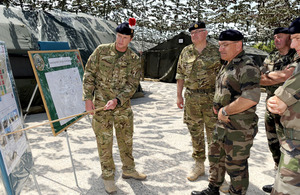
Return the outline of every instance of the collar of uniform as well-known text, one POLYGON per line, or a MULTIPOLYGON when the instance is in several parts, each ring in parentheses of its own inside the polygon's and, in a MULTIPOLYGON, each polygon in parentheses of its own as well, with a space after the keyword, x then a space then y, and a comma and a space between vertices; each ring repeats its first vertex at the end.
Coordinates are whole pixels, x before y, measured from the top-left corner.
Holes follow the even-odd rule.
POLYGON ((298 53, 296 51, 293 58, 294 61, 300 62, 300 57, 298 53))
MULTIPOLYGON (((118 52, 116 47, 116 43, 115 41, 112 45, 112 48, 111 49, 116 53, 114 54, 118 54, 118 52)), ((128 51, 129 47, 127 47, 126 51, 123 53, 126 53, 128 51)))
POLYGON ((111 56, 113 56, 117 55, 117 52, 115 44, 116 44, 115 41, 114 43, 110 43, 109 50, 111 56))
MULTIPOLYGON (((116 54, 114 55, 118 55, 118 52, 116 48, 116 43, 115 41, 112 45, 112 51, 116 54)), ((129 47, 127 47, 127 50, 123 53, 126 53, 129 49, 129 47)))
POLYGON ((283 55, 281 55, 279 51, 276 49, 272 52, 271 51, 270 56, 272 54, 276 56, 283 57, 290 57, 295 55, 296 51, 295 49, 290 48, 287 54, 283 55))
MULTIPOLYGON (((204 50, 208 50, 207 49, 210 45, 210 44, 206 39, 206 46, 202 51, 201 53, 203 53, 204 50)), ((192 42, 193 48, 193 52, 196 52, 196 54, 200 54, 199 53, 194 44, 192 42)))
POLYGON ((115 54, 116 55, 117 55, 116 44, 116 43, 115 41, 113 45, 112 43, 112 50, 115 54))
POLYGON ((232 63, 237 63, 241 61, 243 59, 241 58, 244 54, 245 56, 245 52, 243 49, 232 61, 232 63))
POLYGON ((294 56, 296 52, 296 50, 291 48, 290 49, 287 55, 290 56, 294 56))

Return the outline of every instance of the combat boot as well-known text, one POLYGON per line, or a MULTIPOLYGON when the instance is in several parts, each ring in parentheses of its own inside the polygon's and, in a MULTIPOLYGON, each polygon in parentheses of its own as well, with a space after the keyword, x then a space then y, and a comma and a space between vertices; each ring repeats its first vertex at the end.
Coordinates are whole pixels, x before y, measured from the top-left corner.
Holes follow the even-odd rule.
POLYGON ((129 172, 125 171, 123 171, 122 176, 122 178, 127 179, 132 178, 138 180, 145 180, 147 176, 145 174, 137 172, 136 170, 135 170, 131 172, 127 171, 129 172))
POLYGON ((220 195, 219 191, 219 187, 216 187, 210 184, 209 184, 207 189, 206 189, 202 191, 194 191, 190 194, 193 195, 220 195))
POLYGON ((228 184, 227 182, 224 178, 224 181, 220 187, 220 191, 226 194, 229 193, 229 189, 230 181, 228 184))
POLYGON ((269 185, 264 185, 262 188, 264 192, 271 193, 271 192, 273 188, 273 185, 275 184, 271 184, 269 185))
POLYGON ((191 171, 187 177, 188 180, 190 181, 194 181, 200 176, 204 175, 205 173, 205 169, 204 162, 200 162, 196 161, 195 166, 192 171, 191 171))
POLYGON ((112 194, 117 191, 117 186, 116 188, 115 181, 113 180, 103 180, 104 186, 105 186, 105 190, 108 194, 112 194))

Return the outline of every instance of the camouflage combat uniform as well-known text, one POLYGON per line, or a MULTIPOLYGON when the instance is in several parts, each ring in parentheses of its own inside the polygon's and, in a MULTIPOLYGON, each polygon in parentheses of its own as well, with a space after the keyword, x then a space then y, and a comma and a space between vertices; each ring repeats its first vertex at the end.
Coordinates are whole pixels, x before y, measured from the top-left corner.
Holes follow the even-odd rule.
POLYGON ((120 101, 114 110, 103 110, 96 113, 93 118, 93 129, 96 136, 98 149, 101 165, 103 179, 108 180, 114 179, 115 167, 112 154, 113 136, 113 126, 115 127, 117 140, 121 158, 123 165, 122 169, 128 172, 134 169, 135 165, 133 156, 132 155, 133 121, 133 114, 130 103, 130 99, 137 89, 139 82, 141 67, 138 57, 133 51, 128 48, 126 52, 122 55, 115 49, 115 43, 99 45, 88 59, 85 70, 83 81, 83 100, 93 100, 96 109, 105 106, 108 101, 117 97, 120 101))
MULTIPOLYGON (((272 154, 276 167, 278 166, 280 158, 280 146, 276 130, 280 133, 282 134, 282 126, 280 122, 280 115, 271 113, 268 109, 266 109, 265 116, 265 125, 266 133, 268 141, 269 148, 272 154)), ((295 67, 294 59, 297 55, 296 51, 294 49, 290 49, 288 53, 284 56, 280 55, 279 51, 270 54, 264 61, 264 65, 262 68, 262 73, 265 73, 267 71, 279 71, 284 70, 289 64, 291 68, 292 67, 295 67)), ((283 83, 270 86, 268 86, 264 87, 266 88, 267 95, 266 102, 270 97, 274 96, 274 92, 277 88, 283 84, 283 83)))
POLYGON ((184 80, 184 86, 186 89, 184 95, 185 100, 184 113, 184 123, 186 123, 190 132, 192 138, 193 152, 192 156, 196 162, 205 162, 205 152, 204 125, 205 123, 206 135, 208 143, 210 143, 214 126, 216 121, 216 117, 212 111, 215 82, 215 78, 220 66, 220 59, 217 46, 213 45, 208 39, 207 45, 199 55, 199 53, 193 44, 186 46, 182 51, 179 58, 178 63, 176 78, 184 80))
POLYGON ((284 137, 280 138, 281 152, 281 157, 272 193, 273 194, 298 195, 300 192, 300 62, 295 70, 294 75, 285 82, 283 86, 279 87, 275 92, 275 95, 281 99, 288 106, 286 110, 281 117, 281 121, 283 128, 284 137))
MULTIPOLYGON (((258 123, 258 117, 255 112, 256 110, 256 106, 254 106, 245 111, 229 116, 230 122, 226 123, 218 121, 215 129, 211 146, 209 150, 210 174, 209 181, 212 186, 220 187, 224 180, 225 170, 228 173, 231 179, 231 185, 229 191, 230 194, 246 194, 249 183, 248 164, 248 159, 250 155, 250 149, 253 144, 253 140, 258 130, 257 121, 258 123)), ((258 103, 260 98, 260 71, 251 58, 245 55, 244 50, 228 64, 224 64, 219 73, 216 79, 216 90, 214 98, 214 108, 218 110, 236 100, 237 98, 242 97, 258 103)))

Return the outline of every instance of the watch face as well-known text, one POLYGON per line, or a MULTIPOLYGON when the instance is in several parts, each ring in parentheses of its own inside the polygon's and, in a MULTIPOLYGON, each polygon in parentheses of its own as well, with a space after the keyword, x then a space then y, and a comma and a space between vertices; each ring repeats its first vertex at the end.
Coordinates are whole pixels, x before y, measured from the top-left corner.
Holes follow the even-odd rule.
POLYGON ((222 113, 225 117, 226 116, 228 115, 225 110, 226 109, 222 108, 222 113))

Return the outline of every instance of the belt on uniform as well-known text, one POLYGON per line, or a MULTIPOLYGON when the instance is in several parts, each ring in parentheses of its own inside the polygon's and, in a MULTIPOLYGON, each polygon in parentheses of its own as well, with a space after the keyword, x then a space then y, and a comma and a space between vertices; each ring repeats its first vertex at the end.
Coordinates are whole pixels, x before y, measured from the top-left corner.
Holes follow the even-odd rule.
POLYGON ((300 130, 295 130, 291 128, 284 128, 283 131, 284 129, 284 134, 286 137, 286 138, 294 140, 296 140, 300 141, 300 130))
POLYGON ((191 89, 187 88, 187 90, 191 91, 189 92, 200 93, 211 93, 215 91, 215 90, 211 88, 212 89, 191 89))

